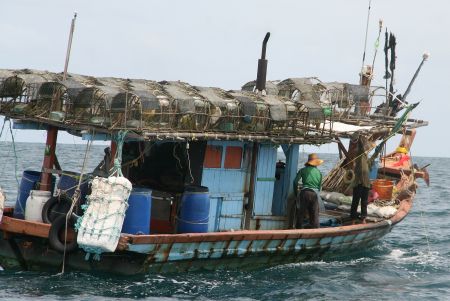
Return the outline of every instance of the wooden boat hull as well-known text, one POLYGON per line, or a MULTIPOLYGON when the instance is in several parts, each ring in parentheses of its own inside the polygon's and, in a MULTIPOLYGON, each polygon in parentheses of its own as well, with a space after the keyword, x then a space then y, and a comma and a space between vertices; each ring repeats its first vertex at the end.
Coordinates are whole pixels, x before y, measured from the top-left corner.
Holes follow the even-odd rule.
MULTIPOLYGON (((102 254, 100 262, 93 259, 85 260, 86 253, 80 250, 68 255, 66 259, 66 269, 123 274, 132 274, 182 272, 204 269, 208 270, 223 269, 244 269, 346 256, 353 252, 363 250, 391 231, 392 227, 406 216, 413 202, 409 199, 402 201, 396 215, 389 220, 368 224, 316 229, 275 230, 259 231, 244 231, 192 234, 127 236, 126 250, 102 254)), ((6 268, 59 271, 62 261, 62 255, 49 247, 47 238, 17 233, 13 234, 5 230, 14 219, 6 217, 0 226, 2 239, 0 239, 0 265, 6 268)), ((41 230, 41 236, 45 236, 45 230, 41 230)))
MULTIPOLYGON (((135 245, 129 246, 133 251, 102 254, 100 262, 92 259, 86 261, 84 252, 78 251, 69 255, 66 262, 66 269, 124 274, 158 273, 191 271, 203 269, 209 270, 222 269, 242 269, 329 258, 343 254, 348 255, 349 251, 363 248, 370 245, 390 231, 390 226, 387 222, 384 227, 370 231, 364 231, 341 236, 317 238, 267 239, 241 240, 237 236, 235 240, 210 242, 158 243, 135 245)), ((45 241, 22 237, 24 238, 13 238, 22 258, 18 259, 9 240, 1 240, 0 245, 0 264, 5 268, 11 268, 31 270, 52 270, 57 271, 61 268, 62 258, 61 254, 49 248, 45 241)))

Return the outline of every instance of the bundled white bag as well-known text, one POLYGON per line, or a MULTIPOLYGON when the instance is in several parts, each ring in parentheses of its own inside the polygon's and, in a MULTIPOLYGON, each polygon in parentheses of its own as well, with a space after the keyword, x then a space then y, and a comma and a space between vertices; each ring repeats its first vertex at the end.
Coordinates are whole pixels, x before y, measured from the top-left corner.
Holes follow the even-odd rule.
POLYGON ((85 210, 84 214, 77 224, 78 231, 77 240, 79 246, 85 250, 88 254, 91 253, 99 255, 104 252, 114 252, 118 244, 123 223, 128 205, 127 201, 131 191, 132 185, 130 181, 124 177, 118 176, 119 177, 112 176, 107 178, 96 177, 92 182, 92 193, 87 197, 88 201, 85 210))

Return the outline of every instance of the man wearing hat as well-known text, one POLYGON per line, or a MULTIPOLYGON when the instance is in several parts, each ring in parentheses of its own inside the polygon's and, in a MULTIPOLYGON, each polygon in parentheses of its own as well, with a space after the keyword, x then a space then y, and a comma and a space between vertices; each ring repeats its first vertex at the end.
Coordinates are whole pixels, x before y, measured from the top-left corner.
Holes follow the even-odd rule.
POLYGON ((308 211, 309 215, 309 228, 319 228, 319 206, 317 192, 321 190, 322 175, 317 167, 323 163, 323 160, 319 159, 318 154, 310 154, 304 167, 298 171, 294 181, 294 192, 297 197, 296 208, 297 213, 296 228, 303 228, 303 223, 306 212, 308 211), (302 181, 302 188, 298 194, 300 178, 302 181))

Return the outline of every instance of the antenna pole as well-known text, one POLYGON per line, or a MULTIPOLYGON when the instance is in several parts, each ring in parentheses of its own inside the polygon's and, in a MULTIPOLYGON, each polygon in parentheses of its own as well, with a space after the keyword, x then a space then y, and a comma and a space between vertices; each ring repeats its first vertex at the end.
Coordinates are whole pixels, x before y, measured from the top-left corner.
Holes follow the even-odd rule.
POLYGON ((431 55, 427 52, 426 51, 423 55, 422 60, 420 64, 415 73, 402 97, 402 101, 405 101, 410 91, 412 86, 420 71, 425 61, 427 61, 431 55))
POLYGON ((368 32, 368 28, 369 24, 371 7, 371 1, 373 0, 369 0, 368 10, 366 26, 365 39, 364 46, 364 50, 363 54, 361 70, 360 77, 360 83, 362 80, 362 75, 365 61, 367 42, 368 32))
POLYGON ((75 28, 75 22, 77 17, 77 13, 75 11, 74 15, 73 20, 72 18, 71 24, 67 49, 65 63, 63 75, 63 80, 66 80, 67 76, 67 72, 69 63, 70 56, 72 44, 73 35, 75 28))
POLYGON ((375 50, 372 65, 372 75, 374 72, 374 67, 377 54, 380 40, 380 38, 383 26, 383 20, 380 19, 379 22, 379 30, 377 39, 375 43, 375 50))

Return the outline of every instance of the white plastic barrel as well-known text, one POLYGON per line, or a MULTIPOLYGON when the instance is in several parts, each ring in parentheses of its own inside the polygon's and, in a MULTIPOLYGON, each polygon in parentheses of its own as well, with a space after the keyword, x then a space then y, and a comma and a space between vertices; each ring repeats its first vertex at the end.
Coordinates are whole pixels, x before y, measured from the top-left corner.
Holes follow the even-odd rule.
POLYGON ((31 190, 31 191, 26 203, 25 214, 25 220, 40 222, 44 222, 42 220, 42 210, 44 205, 51 197, 51 192, 49 191, 31 190))

